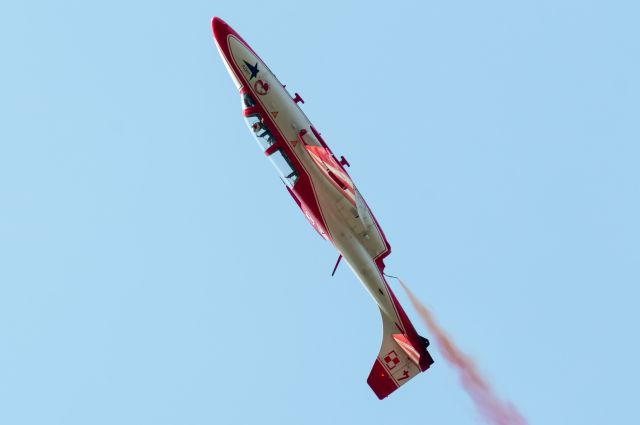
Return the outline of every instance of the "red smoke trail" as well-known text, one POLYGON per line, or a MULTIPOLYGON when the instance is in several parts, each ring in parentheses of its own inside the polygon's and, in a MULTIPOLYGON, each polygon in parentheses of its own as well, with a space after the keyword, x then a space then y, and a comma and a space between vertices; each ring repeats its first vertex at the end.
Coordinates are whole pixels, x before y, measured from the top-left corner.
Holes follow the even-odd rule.
POLYGON ((427 308, 422 304, 400 279, 398 279, 416 309, 426 324, 432 335, 434 335, 440 350, 446 359, 459 373, 462 385, 473 401, 481 415, 488 423, 498 425, 527 425, 526 421, 512 404, 499 399, 487 381, 479 372, 471 358, 457 348, 445 331, 441 328, 427 308))

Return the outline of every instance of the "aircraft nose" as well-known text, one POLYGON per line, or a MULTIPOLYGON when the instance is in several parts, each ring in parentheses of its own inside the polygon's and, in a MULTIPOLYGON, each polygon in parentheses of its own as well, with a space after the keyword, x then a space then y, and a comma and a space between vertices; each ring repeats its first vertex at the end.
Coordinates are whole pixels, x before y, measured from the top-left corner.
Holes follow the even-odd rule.
POLYGON ((226 25, 226 23, 220 18, 216 16, 215 15, 212 19, 212 27, 215 31, 216 27, 223 25, 226 25))
POLYGON ((218 17, 212 17, 212 27, 214 38, 219 41, 223 39, 229 31, 229 26, 225 21, 218 17))

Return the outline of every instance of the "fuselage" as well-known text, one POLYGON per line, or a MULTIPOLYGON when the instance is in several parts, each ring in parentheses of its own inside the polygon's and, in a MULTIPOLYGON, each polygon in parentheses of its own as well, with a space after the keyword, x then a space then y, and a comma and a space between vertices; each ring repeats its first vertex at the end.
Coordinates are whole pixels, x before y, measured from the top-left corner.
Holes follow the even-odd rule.
MULTIPOLYGON (((254 51, 235 31, 219 18, 213 18, 213 32, 217 46, 229 73, 241 95, 243 114, 260 147, 278 170, 286 187, 310 223, 321 236, 331 242, 346 261, 385 315, 403 332, 415 347, 423 346, 416 332, 383 276, 384 264, 383 260, 392 251, 381 228, 344 167, 349 163, 343 158, 338 160, 299 106, 299 102, 303 102, 299 95, 292 96, 254 51)), ((421 363, 421 371, 429 366, 421 363)))

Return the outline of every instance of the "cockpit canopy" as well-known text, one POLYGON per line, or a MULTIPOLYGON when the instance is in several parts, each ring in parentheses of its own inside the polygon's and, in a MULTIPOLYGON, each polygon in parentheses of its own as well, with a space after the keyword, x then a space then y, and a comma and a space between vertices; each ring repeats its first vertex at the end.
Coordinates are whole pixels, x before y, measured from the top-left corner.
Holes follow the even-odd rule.
POLYGON ((284 151, 277 146, 278 142, 277 138, 272 134, 262 116, 257 110, 255 101, 249 93, 242 93, 242 103, 245 119, 250 130, 263 152, 267 154, 270 160, 279 173, 283 181, 288 187, 293 188, 299 176, 293 164, 284 151))
POLYGON ((299 176, 293 165, 285 153, 282 149, 278 149, 272 153, 269 158, 272 163, 278 171, 285 184, 291 188, 294 186, 299 176))
POLYGON ((267 150, 267 149, 277 141, 268 129, 263 120, 261 116, 257 113, 250 115, 245 117, 246 122, 257 141, 263 151, 267 150))

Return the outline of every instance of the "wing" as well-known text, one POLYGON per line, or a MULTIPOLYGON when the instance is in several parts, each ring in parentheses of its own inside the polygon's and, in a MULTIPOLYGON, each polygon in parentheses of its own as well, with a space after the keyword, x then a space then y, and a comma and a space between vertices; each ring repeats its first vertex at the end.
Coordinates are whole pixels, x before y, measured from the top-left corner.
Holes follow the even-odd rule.
POLYGON ((381 311, 383 323, 383 337, 381 347, 375 362, 367 380, 367 382, 379 399, 383 399, 417 375, 422 371, 419 366, 420 356, 419 352, 415 349, 395 323, 391 320, 381 311))

